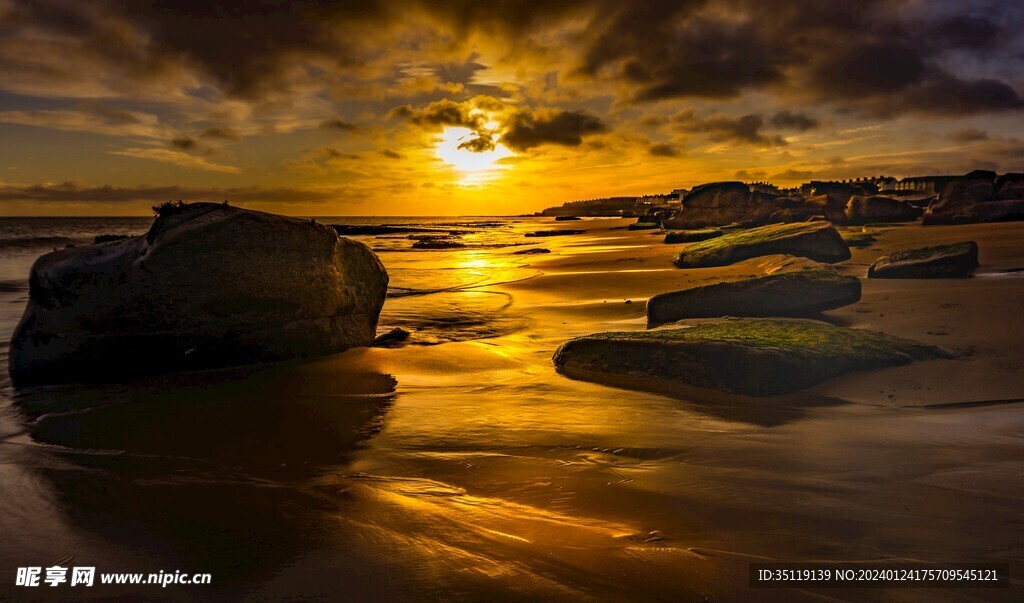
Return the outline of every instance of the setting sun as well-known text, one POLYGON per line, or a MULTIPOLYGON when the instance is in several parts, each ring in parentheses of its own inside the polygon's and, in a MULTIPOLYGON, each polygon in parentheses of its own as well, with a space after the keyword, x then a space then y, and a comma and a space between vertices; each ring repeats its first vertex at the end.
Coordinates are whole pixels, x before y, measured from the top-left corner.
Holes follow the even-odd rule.
POLYGON ((478 151, 473 151, 466 148, 466 143, 475 139, 476 135, 471 129, 463 127, 446 127, 442 133, 439 144, 436 149, 436 156, 460 172, 462 184, 478 184, 483 181, 489 180, 504 167, 497 162, 502 159, 513 156, 513 152, 500 143, 496 143, 493 149, 478 151))

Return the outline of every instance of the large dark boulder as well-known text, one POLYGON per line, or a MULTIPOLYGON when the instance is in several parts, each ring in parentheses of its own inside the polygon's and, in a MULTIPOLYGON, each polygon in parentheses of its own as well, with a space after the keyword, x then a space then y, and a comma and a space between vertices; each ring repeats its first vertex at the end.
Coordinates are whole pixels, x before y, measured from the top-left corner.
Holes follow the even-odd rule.
POLYGON ((923 216, 924 225, 966 223, 984 221, 988 220, 979 215, 978 206, 992 200, 996 194, 995 182, 996 176, 995 172, 984 170, 975 170, 949 183, 928 207, 923 216))
POLYGON ((740 182, 714 182, 694 187, 682 200, 682 208, 671 217, 663 220, 663 227, 674 229, 693 229, 737 223, 748 224, 765 224, 774 211, 783 208, 784 203, 777 201, 778 196, 758 191, 751 191, 748 186, 740 182))
POLYGON ((845 223, 859 225, 882 222, 904 222, 913 221, 921 216, 922 210, 907 202, 883 196, 870 196, 854 195, 848 202, 844 211, 845 223))
POLYGON ((199 203, 162 206, 147 235, 103 244, 59 250, 39 258, 31 269, 29 302, 10 344, 9 369, 16 384, 43 384, 78 381, 124 381, 142 374, 318 356, 372 343, 389 278, 379 259, 366 245, 339 236, 331 227, 308 221, 241 209, 221 204, 199 203))
POLYGON ((816 215, 820 215, 816 207, 808 205, 793 207, 785 207, 775 211, 768 217, 767 224, 773 224, 799 222, 807 221, 816 215))
POLYGON ((866 183, 812 182, 813 187, 807 199, 807 203, 821 208, 820 213, 832 222, 841 223, 845 220, 845 208, 851 198, 858 195, 872 195, 877 193, 877 187, 868 187, 866 183))
POLYGON ((656 295, 649 299, 647 306, 648 324, 658 324, 683 319, 728 316, 760 317, 781 316, 809 316, 858 302, 861 296, 861 282, 856 276, 841 276, 829 266, 825 268, 785 272, 733 282, 725 282, 656 295))
POLYGON ((720 237, 689 245, 675 255, 673 262, 679 268, 694 268, 726 265, 754 257, 773 254, 787 254, 829 263, 843 261, 852 257, 849 248, 835 228, 829 222, 805 222, 799 223, 770 225, 756 228, 734 231, 720 237))
POLYGON ((994 200, 1024 200, 1024 173, 1007 173, 997 178, 994 185, 995 189, 994 200))
POLYGON ((646 389, 656 381, 701 387, 754 396, 782 394, 799 390, 847 373, 907 364, 915 360, 950 357, 941 349, 871 331, 839 327, 817 321, 749 318, 732 320, 679 329, 600 333, 574 339, 563 344, 555 353, 553 361, 558 370, 570 377, 646 389))
POLYGON ((978 266, 978 246, 973 240, 949 245, 944 245, 897 252, 879 258, 870 266, 867 277, 872 278, 963 278, 970 276, 978 266))

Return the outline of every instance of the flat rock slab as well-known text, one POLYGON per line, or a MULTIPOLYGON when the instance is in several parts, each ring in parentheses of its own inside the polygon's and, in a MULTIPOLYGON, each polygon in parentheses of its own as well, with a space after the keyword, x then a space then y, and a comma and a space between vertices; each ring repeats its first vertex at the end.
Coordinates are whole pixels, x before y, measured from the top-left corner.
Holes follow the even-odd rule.
POLYGON ((569 340, 556 351, 553 361, 557 369, 568 376, 596 382, 626 378, 642 390, 646 380, 659 380, 753 396, 766 396, 795 392, 848 373, 908 364, 916 360, 951 358, 950 354, 942 349, 872 331, 839 327, 817 321, 746 318, 677 329, 600 333, 569 340))
POLYGON ((582 234, 585 230, 577 230, 564 229, 560 230, 554 230, 538 231, 527 233, 523 236, 530 237, 548 237, 552 236, 575 235, 582 234))
POLYGON ((870 266, 867 277, 872 278, 965 278, 971 275, 978 266, 978 246, 973 240, 954 244, 922 248, 893 253, 878 259, 870 266))
POLYGON ((861 282, 855 276, 841 276, 831 269, 810 269, 791 272, 785 272, 738 281, 713 284, 653 296, 647 303, 648 324, 658 324, 688 318, 701 318, 727 316, 760 317, 781 316, 808 316, 855 303, 861 298, 861 282))
POLYGON ((693 244, 679 251, 672 261, 679 268, 691 268, 723 266, 754 257, 773 254, 787 254, 829 263, 843 261, 852 257, 849 248, 835 228, 828 222, 778 224, 731 232, 722 236, 693 244))
POLYGON ((661 228, 660 224, 652 222, 639 222, 628 225, 627 230, 652 230, 661 228))
POLYGON ((671 232, 667 233, 664 240, 665 244, 675 244, 691 242, 698 242, 722 236, 723 232, 719 229, 702 229, 698 230, 691 230, 671 232))
POLYGON ((464 243, 450 240, 440 239, 423 239, 415 242, 412 246, 413 249, 427 249, 429 250, 444 249, 464 248, 468 246, 464 243))

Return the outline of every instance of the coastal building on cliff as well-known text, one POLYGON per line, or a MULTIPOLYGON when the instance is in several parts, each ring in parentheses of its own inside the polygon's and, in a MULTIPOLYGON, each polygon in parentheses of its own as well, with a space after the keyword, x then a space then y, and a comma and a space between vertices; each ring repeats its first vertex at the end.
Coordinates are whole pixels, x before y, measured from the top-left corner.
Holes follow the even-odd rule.
POLYGON ((951 182, 959 176, 919 176, 905 178, 896 183, 893 190, 902 190, 917 191, 930 194, 941 194, 942 190, 951 182))

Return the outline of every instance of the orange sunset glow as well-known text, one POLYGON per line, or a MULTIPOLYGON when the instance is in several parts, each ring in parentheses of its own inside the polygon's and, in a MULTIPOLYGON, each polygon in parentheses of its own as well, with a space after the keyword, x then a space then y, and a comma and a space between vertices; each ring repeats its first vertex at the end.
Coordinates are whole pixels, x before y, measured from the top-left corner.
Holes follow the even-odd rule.
POLYGON ((1021 169, 1021 43, 1010 27, 1021 10, 1012 3, 874 1, 829 5, 813 2, 788 2, 784 11, 756 2, 653 2, 638 8, 602 0, 562 3, 382 3, 294 4, 276 9, 171 4, 157 9, 141 4, 0 2, 0 166, 0 214, 144 215, 152 204, 172 198, 229 200, 247 206, 300 215, 428 215, 529 213, 573 199, 658 193, 715 180, 767 181, 789 187, 813 179, 960 173, 980 166, 1002 172, 1021 169))

